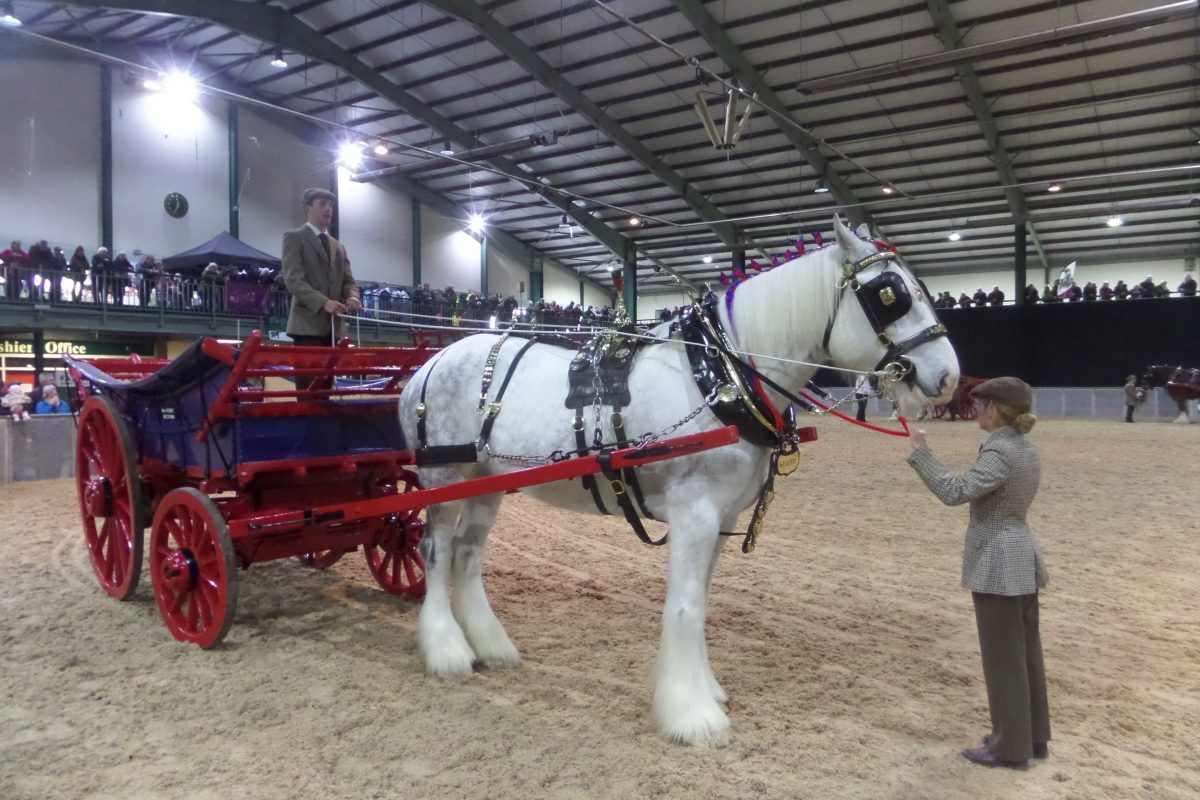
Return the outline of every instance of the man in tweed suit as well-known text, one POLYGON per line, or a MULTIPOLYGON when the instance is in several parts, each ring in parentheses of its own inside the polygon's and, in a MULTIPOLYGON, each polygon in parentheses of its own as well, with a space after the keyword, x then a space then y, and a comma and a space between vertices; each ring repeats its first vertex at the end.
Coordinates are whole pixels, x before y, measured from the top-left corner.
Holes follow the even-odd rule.
POLYGON ((305 225, 283 234, 282 272, 285 284, 292 297, 286 331, 295 343, 305 345, 331 345, 331 338, 340 338, 344 333, 344 324, 337 315, 362 309, 359 290, 351 271, 345 247, 329 234, 336 196, 326 189, 310 188, 303 193, 301 198, 306 219, 305 225))
POLYGON ((914 430, 908 461, 935 496, 947 505, 970 504, 970 521, 966 532, 961 584, 972 591, 992 726, 981 747, 963 750, 964 757, 983 766, 1024 767, 1030 757, 1046 758, 1050 736, 1049 715, 1038 616, 1038 590, 1047 584, 1048 577, 1040 549, 1025 519, 1040 483, 1040 462, 1035 446, 1025 437, 1036 421, 1031 412, 1032 390, 1017 378, 995 378, 977 386, 973 395, 980 401, 979 426, 990 434, 980 449, 978 460, 964 475, 954 475, 945 468, 928 447, 924 431, 914 430))

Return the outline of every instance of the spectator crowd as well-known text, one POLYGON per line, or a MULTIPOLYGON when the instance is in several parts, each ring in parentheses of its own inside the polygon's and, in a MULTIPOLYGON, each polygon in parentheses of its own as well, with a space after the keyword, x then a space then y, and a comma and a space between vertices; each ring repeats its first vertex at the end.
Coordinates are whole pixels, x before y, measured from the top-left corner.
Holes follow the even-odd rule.
MULTIPOLYGON (((1157 283, 1148 274, 1145 279, 1131 287, 1123 280, 1118 280, 1114 286, 1105 280, 1099 287, 1092 281, 1088 281, 1081 287, 1073 280, 1062 284, 1057 280, 1052 284, 1046 284, 1040 294, 1034 284, 1027 285, 1022 295, 1026 305, 1041 303, 1078 302, 1169 298, 1173 294, 1165 280, 1157 283)), ((941 309, 978 307, 1004 305, 1006 295, 998 286, 994 286, 991 292, 985 292, 980 286, 971 297, 963 291, 956 300, 949 291, 939 292, 933 307, 941 309)), ((1182 297, 1194 297, 1197 293, 1197 280, 1187 272, 1174 293, 1182 297)))

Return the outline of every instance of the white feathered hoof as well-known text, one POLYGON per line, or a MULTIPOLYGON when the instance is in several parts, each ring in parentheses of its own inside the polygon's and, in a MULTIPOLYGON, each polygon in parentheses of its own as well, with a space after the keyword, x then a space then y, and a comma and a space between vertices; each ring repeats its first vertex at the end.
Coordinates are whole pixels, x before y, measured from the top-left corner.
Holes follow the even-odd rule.
POLYGON ((420 647, 425 659, 426 669, 430 675, 450 679, 460 679, 472 674, 476 656, 457 624, 449 625, 434 625, 420 624, 418 636, 420 647))
POLYGON ((496 623, 496 630, 487 632, 484 636, 471 631, 468 637, 472 645, 477 660, 491 669, 520 662, 520 654, 515 646, 501 627, 496 623))
POLYGON ((675 743, 702 746, 721 746, 728 742, 730 731, 730 721, 728 716, 713 697, 693 699, 680 692, 664 692, 660 690, 655 696, 654 711, 661 735, 667 740, 675 743))
POLYGON ((1189 424, 1190 420, 1186 413, 1181 413, 1174 421, 1174 423, 1179 424, 1189 424))

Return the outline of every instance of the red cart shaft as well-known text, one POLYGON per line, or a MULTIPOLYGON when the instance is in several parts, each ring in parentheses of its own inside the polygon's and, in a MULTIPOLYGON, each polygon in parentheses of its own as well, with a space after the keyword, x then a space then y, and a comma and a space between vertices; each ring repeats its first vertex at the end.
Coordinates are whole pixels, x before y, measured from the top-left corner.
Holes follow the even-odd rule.
MULTIPOLYGON (((437 504, 598 473, 602 471, 601 456, 590 455, 517 471, 467 480, 445 486, 309 509, 260 514, 229 521, 229 534, 234 539, 271 531, 290 532, 312 525, 326 525, 401 513, 437 504)), ((739 438, 736 425, 667 439, 640 449, 633 447, 616 450, 607 455, 612 470, 640 466, 736 443, 739 438)))

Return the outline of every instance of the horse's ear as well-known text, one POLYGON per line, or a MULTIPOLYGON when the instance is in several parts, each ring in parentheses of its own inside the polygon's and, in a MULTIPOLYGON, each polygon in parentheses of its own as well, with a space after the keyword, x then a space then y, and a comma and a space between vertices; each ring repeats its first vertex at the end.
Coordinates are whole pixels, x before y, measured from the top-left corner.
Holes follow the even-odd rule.
POLYGON ((835 237, 838 245, 847 253, 854 252, 854 244, 856 238, 852 231, 844 224, 840 216, 835 213, 833 218, 835 237))
POLYGON ((869 230, 868 225, 864 222, 858 226, 855 230, 856 235, 861 239, 870 240, 874 238, 869 230))

